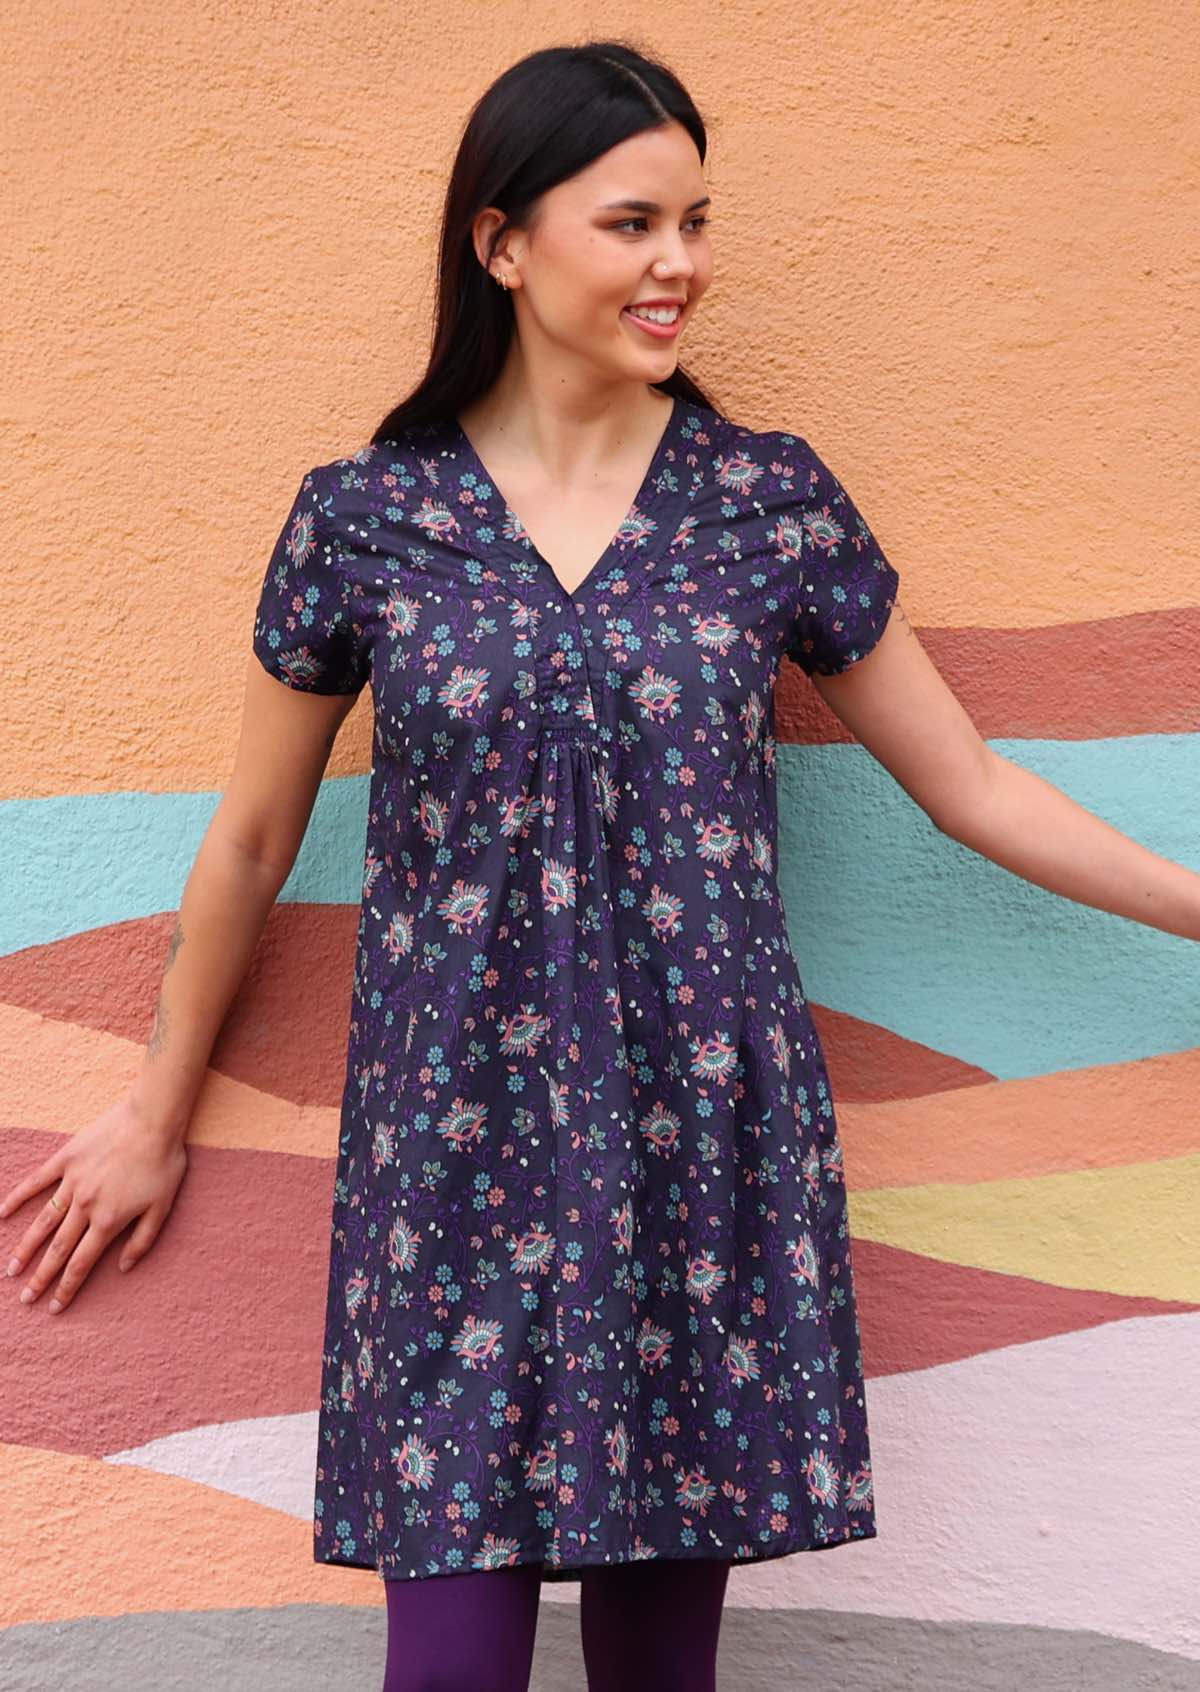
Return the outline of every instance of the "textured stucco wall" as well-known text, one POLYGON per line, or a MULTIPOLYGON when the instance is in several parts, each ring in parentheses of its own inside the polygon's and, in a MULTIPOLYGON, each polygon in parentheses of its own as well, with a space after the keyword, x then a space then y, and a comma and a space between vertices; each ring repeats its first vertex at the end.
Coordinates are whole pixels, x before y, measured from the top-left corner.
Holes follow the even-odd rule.
MULTIPOLYGON (((103 1106, 135 1069, 183 879, 232 762, 253 605, 266 553, 301 470, 359 446, 425 357, 439 198, 466 108, 498 70, 533 47, 611 30, 668 56, 709 117, 717 276, 680 355, 733 416, 804 433, 843 478, 901 574, 904 605, 936 661, 987 737, 1153 848, 1200 868, 1200 481, 1196 469, 1199 36, 1194 9, 1166 3, 814 4, 799 12, 739 3, 633 8, 234 4, 208 9, 49 2, 10 19, 3 88, 6 731, 0 756, 0 1188, 103 1106)), ((782 860, 797 949, 831 1062, 851 1197, 879 1512, 877 1541, 735 1572, 723 1635, 726 1685, 1119 1687, 1200 1685, 1195 1401, 1200 1381, 1198 962, 1194 945, 1046 896, 938 835, 789 667, 780 682, 782 860), (839 949, 802 919, 801 876, 849 914, 839 949)), ((382 1597, 374 1576, 311 1566, 309 1518, 320 1316, 370 728, 364 703, 341 735, 303 852, 217 1049, 193 1130, 191 1172, 164 1235, 128 1282, 110 1253, 65 1317, 0 1302, 0 1651, 10 1684, 300 1687, 326 1661, 346 1688, 379 1683, 382 1597)), ((579 1685, 572 1594, 545 1595, 536 1684, 579 1685)), ((0 1224, 0 1254, 25 1229, 29 1208, 0 1224)))

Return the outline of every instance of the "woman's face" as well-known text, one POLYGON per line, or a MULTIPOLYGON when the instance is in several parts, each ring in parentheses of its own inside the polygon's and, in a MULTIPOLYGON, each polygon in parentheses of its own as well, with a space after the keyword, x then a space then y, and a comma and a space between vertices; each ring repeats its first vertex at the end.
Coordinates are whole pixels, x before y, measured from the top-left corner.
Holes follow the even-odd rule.
POLYGON ((613 147, 581 172, 545 193, 532 229, 512 231, 501 250, 512 254, 512 263, 498 256, 491 267, 514 285, 511 290, 523 352, 546 350, 581 362, 592 378, 659 382, 669 375, 677 362, 680 340, 714 274, 708 224, 709 196, 697 150, 686 129, 674 122, 662 128, 643 132, 613 147), (679 305, 675 323, 641 325, 628 309, 657 300, 679 305))

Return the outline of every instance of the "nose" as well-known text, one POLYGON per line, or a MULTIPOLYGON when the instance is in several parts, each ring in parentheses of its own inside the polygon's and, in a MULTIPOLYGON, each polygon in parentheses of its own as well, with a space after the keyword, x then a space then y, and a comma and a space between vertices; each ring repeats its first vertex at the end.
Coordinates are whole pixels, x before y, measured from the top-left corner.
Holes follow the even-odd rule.
POLYGON ((652 276, 658 273, 658 280, 665 280, 667 275, 690 279, 695 273, 695 263, 681 237, 674 242, 670 243, 667 251, 661 252, 652 265, 652 276))

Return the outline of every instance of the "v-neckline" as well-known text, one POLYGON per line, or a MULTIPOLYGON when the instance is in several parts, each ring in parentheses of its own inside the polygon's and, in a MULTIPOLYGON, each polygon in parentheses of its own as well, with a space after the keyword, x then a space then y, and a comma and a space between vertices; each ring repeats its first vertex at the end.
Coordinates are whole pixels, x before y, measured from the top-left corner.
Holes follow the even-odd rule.
POLYGON ((571 605, 579 607, 614 555, 619 553, 627 527, 634 516, 648 513, 662 466, 673 444, 676 425, 682 409, 682 400, 672 394, 670 410, 653 454, 636 492, 617 528, 597 558, 574 588, 569 589, 550 562, 539 550, 522 518, 512 507, 496 479, 490 472, 455 415, 451 420, 452 432, 474 472, 489 484, 517 532, 515 547, 520 556, 533 558, 548 575, 562 597, 571 605))

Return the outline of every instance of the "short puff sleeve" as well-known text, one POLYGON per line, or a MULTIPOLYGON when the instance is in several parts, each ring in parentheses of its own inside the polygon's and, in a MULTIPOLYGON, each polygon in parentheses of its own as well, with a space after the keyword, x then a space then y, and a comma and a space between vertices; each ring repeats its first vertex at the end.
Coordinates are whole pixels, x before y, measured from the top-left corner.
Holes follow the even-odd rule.
POLYGON ((799 560, 800 589, 785 651, 807 674, 837 675, 868 654, 884 632, 898 591, 899 577, 841 482, 806 441, 799 439, 800 463, 799 560))
POLYGON ((352 694, 360 691, 369 676, 369 649, 363 628, 355 622, 352 583, 346 567, 350 557, 336 539, 336 518, 322 467, 306 472, 268 559, 254 619, 252 649, 269 674, 293 689, 322 694, 352 694))

